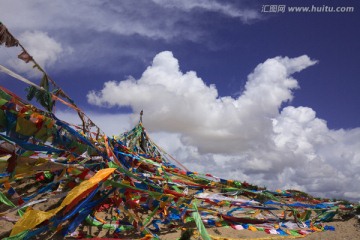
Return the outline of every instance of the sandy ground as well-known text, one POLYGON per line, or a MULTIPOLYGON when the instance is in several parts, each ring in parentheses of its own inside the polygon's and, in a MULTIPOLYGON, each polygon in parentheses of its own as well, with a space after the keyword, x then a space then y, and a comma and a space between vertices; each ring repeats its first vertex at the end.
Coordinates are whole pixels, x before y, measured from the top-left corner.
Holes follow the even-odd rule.
MULTIPOLYGON (((314 232, 301 239, 309 239, 313 240, 324 239, 332 239, 353 240, 360 239, 360 221, 354 217, 349 220, 345 221, 336 217, 332 222, 326 223, 324 225, 335 226, 335 231, 314 232)), ((230 227, 213 227, 211 228, 207 228, 208 233, 215 239, 225 239, 229 240, 238 239, 287 239, 277 235, 272 235, 259 231, 255 232, 248 230, 236 230, 230 227)), ((85 233, 95 238, 110 238, 114 239, 113 231, 109 230, 104 230, 97 227, 91 227, 84 224, 77 228, 77 230, 85 233)), ((8 237, 15 223, 19 218, 15 212, 10 213, 7 217, 14 220, 14 222, 8 221, 0 218, 0 239, 8 237)), ((179 239, 181 235, 181 230, 173 229, 161 228, 161 231, 158 235, 160 239, 169 240, 179 239)), ((33 206, 36 209, 47 211, 55 207, 59 202, 59 198, 49 198, 48 201, 37 204, 33 206)), ((47 233, 34 239, 39 239, 46 240, 44 239, 59 240, 64 239, 64 237, 59 234, 51 233, 47 233)), ((36 183, 32 182, 31 184, 25 183, 17 189, 25 190, 28 194, 35 192, 37 188, 36 183)), ((130 232, 120 235, 120 239, 141 239, 141 237, 136 231, 130 232)), ((1 204, 0 207, 0 212, 3 212, 11 208, 1 204)), ((196 229, 194 222, 186 227, 196 229)), ((39 195, 34 199, 40 199, 46 197, 45 195, 39 195)), ((197 234, 190 239, 200 239, 197 234)), ((77 239, 72 237, 65 237, 65 239, 77 239)))
MULTIPOLYGON (((347 221, 338 221, 332 222, 326 225, 334 226, 336 230, 332 231, 316 232, 301 238, 301 239, 312 240, 353 240, 360 239, 360 226, 358 220, 354 218, 347 221)), ((265 239, 287 239, 276 235, 272 235, 261 232, 254 232, 247 230, 235 230, 230 227, 221 227, 219 228, 208 228, 208 233, 215 239, 229 240, 236 239, 258 239, 256 238, 265 239)), ((180 238, 181 234, 181 231, 175 231, 171 232, 164 232, 159 234, 160 239, 167 240, 174 240, 180 238)), ((139 237, 129 236, 129 239, 140 239, 139 237)), ((99 236, 104 237, 112 237, 110 236, 100 236, 105 232, 100 233, 99 236)), ((197 237, 193 237, 190 239, 200 239, 197 237)))
MULTIPOLYGON (((324 225, 334 226, 336 230, 334 231, 315 232, 304 237, 301 239, 309 239, 313 240, 324 239, 331 239, 353 240, 360 239, 360 220, 354 217, 349 220, 345 221, 339 218, 334 218, 333 222, 325 223, 324 225)), ((211 228, 207 228, 208 233, 215 239, 225 239, 229 240, 240 239, 286 239, 286 238, 276 235, 267 234, 260 231, 255 232, 248 230, 236 230, 230 227, 215 227, 211 228)), ((109 230, 104 230, 97 227, 91 227, 84 224, 79 226, 77 230, 85 233, 95 238, 110 238, 114 239, 113 231, 109 230)), ((6 215, 11 220, 13 220, 13 222, 5 220, 0 218, 0 239, 8 237, 15 223, 19 218, 15 212, 6 215)), ((41 194, 33 200, 45 198, 49 199, 45 202, 40 203, 33 206, 36 209, 47 211, 54 208, 59 202, 59 198, 52 198, 45 194, 41 194)), ((158 235, 160 239, 169 240, 179 239, 181 235, 181 230, 173 229, 161 228, 161 231, 158 235)), ((26 182, 19 185, 17 189, 20 194, 25 191, 29 194, 34 193, 38 187, 36 182, 26 182)), ((60 234, 49 233, 34 238, 44 240, 48 239, 55 240, 60 240, 65 239, 60 234)), ((120 239, 141 239, 141 237, 136 231, 130 232, 120 235, 120 239)), ((0 206, 0 213, 11 209, 11 208, 2 204, 0 206)), ((193 222, 186 227, 195 229, 196 227, 193 222)), ((191 237, 192 240, 200 238, 195 233, 195 236, 191 237)), ((67 239, 77 239, 72 237, 65 237, 67 239)), ((15 202, 15 199, 11 199, 15 202)))
MULTIPOLYGON (((325 225, 334 226, 336 230, 334 231, 315 232, 302 238, 308 240, 330 239, 353 240, 360 239, 360 221, 355 218, 346 221, 336 220, 325 225)), ((265 239, 285 239, 275 235, 267 234, 263 232, 253 232, 249 230, 235 230, 230 227, 215 227, 213 228, 207 228, 209 234, 216 239, 258 239, 256 238, 265 239)), ((105 230, 95 227, 89 227, 85 225, 78 228, 80 230, 96 238, 114 238, 112 235, 112 231, 105 230)), ((160 239, 169 240, 179 239, 181 235, 181 230, 172 229, 174 230, 163 230, 158 234, 160 239)), ((14 224, 8 221, 0 220, 0 240, 8 236, 14 224)), ((55 234, 46 234, 35 239, 50 239, 59 240, 64 238, 62 236, 55 234)), ((132 233, 134 232, 130 232, 125 235, 121 235, 121 239, 138 239, 142 238, 137 234, 132 233)), ((199 239, 196 235, 190 239, 199 239)), ((65 239, 76 239, 71 237, 67 237, 65 239)), ((16 218, 15 213, 12 217, 16 218)), ((45 209, 48 206, 44 206, 45 209)))
MULTIPOLYGON (((301 239, 312 240, 353 240, 360 239, 360 225, 358 220, 354 218, 347 221, 340 221, 340 220, 329 223, 326 225, 334 226, 336 230, 332 231, 316 232, 301 238, 301 239)), ((263 232, 254 232, 247 230, 235 230, 230 227, 220 227, 216 228, 207 228, 209 234, 216 239, 222 240, 243 239, 287 239, 280 236, 267 234, 263 232)), ((159 234, 160 239, 167 240, 174 240, 180 238, 181 234, 181 231, 172 230, 174 231, 169 231, 163 232, 159 234)), ((93 237, 112 237, 111 234, 107 235, 108 232, 101 231, 93 229, 93 237), (98 232, 98 236, 94 235, 98 232)), ((131 236, 121 236, 129 239, 140 239, 140 236, 129 235, 131 236)), ((196 239, 201 239, 197 237, 190 238, 194 240, 196 239)), ((72 239, 71 237, 66 239, 72 239)))

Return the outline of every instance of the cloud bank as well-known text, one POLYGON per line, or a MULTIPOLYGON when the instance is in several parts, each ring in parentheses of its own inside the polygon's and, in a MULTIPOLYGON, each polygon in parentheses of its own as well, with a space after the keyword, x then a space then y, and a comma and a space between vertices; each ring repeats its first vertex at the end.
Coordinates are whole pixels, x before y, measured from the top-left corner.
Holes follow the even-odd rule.
MULTIPOLYGON (((0 15, 4 24, 22 41, 30 43, 29 50, 36 60, 43 61, 50 69, 56 62, 56 67, 51 68, 52 72, 57 71, 87 68, 98 68, 108 71, 116 71, 107 62, 121 62, 123 69, 127 63, 137 61, 143 63, 152 58, 155 52, 153 48, 158 48, 159 42, 163 44, 185 42, 200 43, 204 45, 216 45, 209 42, 214 29, 205 27, 205 25, 217 20, 218 17, 235 20, 241 24, 247 23, 261 19, 258 9, 253 9, 236 4, 213 0, 187 1, 165 1, 157 0, 149 1, 145 0, 131 1, 109 1, 105 0, 93 1, 72 1, 54 0, 50 3, 42 0, 21 1, 17 0, 1 0, 0 15), (30 39, 38 39, 37 44, 33 44, 30 39), (207 18, 208 14, 212 14, 213 18, 207 18), (108 61, 101 61, 105 56, 108 61), (208 19, 205 24, 202 19, 208 19), (40 46, 44 51, 40 53, 40 46)), ((10 63, 17 71, 29 72, 25 66, 17 59, 10 63)), ((5 62, 7 56, 0 56, 5 62)))
POLYGON ((360 188, 357 183, 360 179, 360 129, 340 130, 328 129, 326 121, 316 117, 316 113, 312 108, 288 106, 282 109, 283 104, 292 100, 294 96, 293 90, 299 87, 298 81, 291 76, 317 63, 306 55, 295 58, 277 57, 269 59, 258 65, 248 77, 244 90, 238 98, 218 96, 216 86, 207 84, 193 71, 182 73, 178 61, 171 52, 165 51, 155 56, 152 63, 143 73, 139 79, 129 78, 122 81, 110 81, 105 83, 102 90, 89 92, 87 96, 89 103, 104 107, 130 106, 137 115, 143 108, 145 126, 154 133, 154 138, 187 166, 191 169, 215 174, 217 176, 244 180, 273 188, 294 188, 320 195, 339 197, 351 199, 360 199, 360 188))
POLYGON ((192 19, 197 15, 209 12, 219 13, 230 18, 237 18, 243 22, 247 22, 253 20, 262 19, 257 9, 251 9, 248 7, 241 7, 234 4, 216 0, 178 1, 148 0, 130 1, 124 1, 120 2, 103 0, 91 2, 85 0, 71 1, 54 0, 51 4, 47 4, 42 0, 23 1, 17 0, 2 0, 2 7, 0 12, 9 25, 14 24, 21 31, 29 29, 57 30, 68 31, 75 28, 80 29, 82 28, 100 33, 112 33, 118 35, 133 35, 137 34, 141 36, 157 39, 164 39, 168 40, 176 37, 185 38, 188 36, 183 35, 185 29, 180 26, 184 24, 188 27, 194 26, 192 19), (24 9, 28 11, 21 11, 21 20, 19 20, 19 16, 12 13, 24 9), (195 10, 195 14, 191 13, 195 10))

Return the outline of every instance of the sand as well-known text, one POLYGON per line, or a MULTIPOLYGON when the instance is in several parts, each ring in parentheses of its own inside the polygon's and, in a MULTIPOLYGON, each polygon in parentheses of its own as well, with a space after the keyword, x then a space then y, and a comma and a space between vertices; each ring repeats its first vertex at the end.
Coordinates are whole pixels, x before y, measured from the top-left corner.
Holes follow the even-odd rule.
MULTIPOLYGON (((354 217, 347 221, 335 220, 332 222, 326 224, 334 227, 337 230, 333 231, 316 232, 301 238, 308 240, 330 240, 353 240, 360 239, 360 221, 354 217)), ((230 227, 218 227, 216 228, 207 228, 209 234, 217 239, 254 239, 258 238, 271 239, 282 239, 277 235, 273 235, 262 232, 254 232, 247 230, 235 230, 230 227)), ((112 231, 101 230, 95 227, 81 226, 80 229, 90 234, 95 238, 113 238, 112 231)), ((160 239, 167 240, 172 240, 180 238, 181 234, 181 230, 173 230, 162 231, 159 235, 160 239)), ((0 220, 0 240, 8 236, 14 223, 3 220, 0 220)), ((47 234, 34 239, 50 239, 59 240, 64 238, 57 234, 47 234)), ((141 236, 129 233, 129 236, 124 235, 123 237, 130 239, 141 239, 141 236)), ((65 239, 77 239, 72 237, 67 237, 65 239)), ((193 237, 190 239, 197 239, 199 238, 193 237)))
MULTIPOLYGON (((336 239, 349 240, 360 239, 360 221, 357 216, 356 216, 346 221, 338 217, 333 219, 333 221, 328 223, 324 223, 324 225, 334 226, 336 231, 328 231, 311 233, 301 239, 309 239, 313 240, 317 239, 336 239)), ((264 232, 258 231, 254 232, 249 230, 236 230, 230 227, 212 227, 207 229, 208 233, 216 239, 285 239, 278 235, 267 234, 264 232)), ((82 232, 95 238, 114 238, 113 231, 111 230, 106 230, 96 227, 92 227, 82 224, 77 228, 76 232, 82 232)), ((0 239, 2 239, 9 236, 11 230, 15 223, 19 218, 15 212, 6 215, 11 221, 0 219, 0 239)), ((176 228, 172 229, 160 225, 161 231, 157 234, 161 239, 168 240, 172 240, 180 238, 182 230, 176 228)), ((34 205, 32 208, 47 211, 55 207, 59 202, 59 198, 48 198, 48 201, 34 205)), ((34 239, 49 239, 53 240, 70 239, 77 239, 74 237, 67 236, 65 238, 58 233, 50 232, 37 237, 34 239)), ((34 192, 37 188, 36 183, 33 182, 21 185, 18 189, 19 192, 24 191, 28 193, 34 192)), ((122 239, 141 239, 141 236, 135 231, 129 231, 119 236, 122 239)), ((11 208, 2 204, 0 207, 0 212, 3 212, 11 208)), ((195 223, 190 223, 186 227, 196 229, 195 223)), ((40 194, 33 200, 50 196, 40 194)), ((189 239, 199 239, 199 235, 195 233, 195 235, 189 239)), ((100 216, 105 219, 105 216, 100 216)))

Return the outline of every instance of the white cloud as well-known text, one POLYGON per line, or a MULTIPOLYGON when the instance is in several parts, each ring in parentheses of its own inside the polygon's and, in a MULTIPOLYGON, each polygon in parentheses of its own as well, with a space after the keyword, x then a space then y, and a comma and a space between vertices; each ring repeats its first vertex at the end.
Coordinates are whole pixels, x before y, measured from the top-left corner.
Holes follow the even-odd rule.
POLYGON ((18 0, 1 0, 0 16, 2 21, 17 38, 26 31, 46 33, 65 49, 67 45, 72 47, 74 54, 67 56, 66 60, 58 61, 56 70, 60 71, 64 69, 78 69, 86 67, 106 69, 108 71, 116 71, 116 69, 98 59, 106 58, 110 62, 121 62, 123 70, 129 59, 135 59, 143 64, 154 54, 154 48, 158 49, 159 40, 162 44, 188 41, 200 43, 211 48, 219 44, 214 44, 209 36, 216 31, 212 28, 206 28, 202 26, 204 16, 210 12, 214 14, 214 22, 217 17, 234 19, 240 22, 247 22, 259 18, 257 11, 229 4, 224 4, 217 1, 187 1, 183 3, 164 3, 155 1, 108 1, 104 0, 94 1, 79 0, 75 1, 54 0, 50 2, 39 0, 22 1, 18 0), (190 10, 196 8, 195 12, 190 10))
POLYGON ((2 6, 0 12, 6 25, 10 27, 13 25, 22 30, 31 29, 59 29, 63 31, 68 31, 73 28, 94 31, 99 35, 107 32, 122 35, 138 35, 156 39, 171 39, 177 37, 186 38, 187 36, 183 34, 185 30, 177 25, 179 21, 186 23, 190 31, 194 24, 193 20, 194 16, 187 11, 191 9, 197 8, 204 12, 210 11, 220 13, 232 18, 239 18, 244 21, 260 18, 258 11, 238 7, 234 5, 220 3, 216 1, 210 0, 177 2, 159 1, 130 1, 126 2, 106 1, 105 0, 92 2, 86 1, 69 1, 55 0, 50 3, 39 0, 26 1, 12 0, 10 1, 2 0, 2 6), (17 9, 22 9, 20 17, 14 13, 17 9))
POLYGON ((130 78, 119 82, 113 81, 107 82, 102 90, 88 92, 88 101, 93 104, 110 107, 117 106, 130 106, 137 115, 144 108, 144 125, 154 133, 161 132, 155 139, 185 164, 189 169, 212 173, 221 177, 238 179, 273 188, 295 188, 320 195, 342 197, 356 199, 360 188, 357 183, 360 179, 360 128, 345 130, 332 130, 327 127, 326 121, 316 117, 316 112, 311 108, 289 106, 281 109, 282 103, 293 100, 293 90, 298 88, 298 83, 291 75, 317 63, 306 56, 294 58, 276 57, 259 64, 249 76, 243 93, 237 98, 227 96, 220 97, 214 85, 208 85, 192 71, 183 73, 176 58, 169 52, 162 52, 155 56, 152 65, 147 68, 139 79, 130 78))
POLYGON ((223 153, 240 152, 255 143, 259 146, 268 144, 267 140, 271 132, 271 120, 277 113, 282 102, 291 100, 292 96, 290 89, 297 88, 297 82, 288 75, 294 72, 301 70, 306 61, 309 66, 315 63, 305 56, 291 60, 287 58, 278 58, 270 59, 259 65, 249 77, 243 95, 236 99, 229 97, 219 97, 215 85, 208 86, 192 71, 183 74, 179 69, 178 61, 173 56, 171 52, 162 52, 154 58, 152 66, 148 67, 139 80, 129 79, 119 82, 111 81, 106 83, 103 89, 99 92, 92 91, 88 95, 89 102, 96 105, 119 106, 131 106, 135 112, 140 112, 143 108, 147 118, 146 122, 150 129, 184 133, 184 141, 190 144, 196 144, 201 152, 223 153), (301 62, 298 69, 292 69, 288 73, 285 65, 292 64, 292 60, 301 62))
MULTIPOLYGON (((29 32, 31 31, 26 31, 18 37, 19 40, 25 48, 42 68, 46 71, 50 67, 54 66, 54 65, 63 55, 71 54, 72 50, 71 48, 64 48, 61 44, 51 37, 45 32, 37 31, 29 32)), ((33 68, 34 64, 30 62, 26 63, 19 59, 8 59, 8 64, 17 70, 23 73, 26 73, 31 76, 38 75, 42 74, 38 70, 33 68)))
POLYGON ((190 11, 195 9, 199 9, 205 11, 218 12, 223 14, 228 17, 239 18, 244 22, 248 22, 252 20, 256 20, 261 18, 259 11, 251 9, 240 9, 233 5, 228 3, 220 2, 213 0, 184 0, 180 1, 172 0, 154 0, 152 1, 164 7, 171 8, 175 8, 180 9, 186 11, 190 11))
MULTIPOLYGON (((111 114, 101 113, 101 114, 93 112, 87 112, 86 114, 106 135, 111 136, 118 135, 124 132, 130 130, 136 123, 137 125, 136 118, 127 114, 111 114)), ((55 115, 60 119, 72 124, 81 125, 81 121, 78 115, 75 111, 71 110, 66 111, 62 110, 56 112, 55 115)))

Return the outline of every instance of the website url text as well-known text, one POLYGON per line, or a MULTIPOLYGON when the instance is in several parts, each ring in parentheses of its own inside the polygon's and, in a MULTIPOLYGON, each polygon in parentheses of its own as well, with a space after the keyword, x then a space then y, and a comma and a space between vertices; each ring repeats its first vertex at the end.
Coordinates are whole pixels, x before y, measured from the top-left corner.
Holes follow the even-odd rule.
POLYGON ((338 6, 338 7, 322 5, 323 6, 314 6, 316 5, 308 6, 296 6, 276 5, 262 5, 262 7, 261 12, 266 13, 283 13, 287 12, 292 13, 347 13, 354 12, 356 8, 349 6, 338 6))

